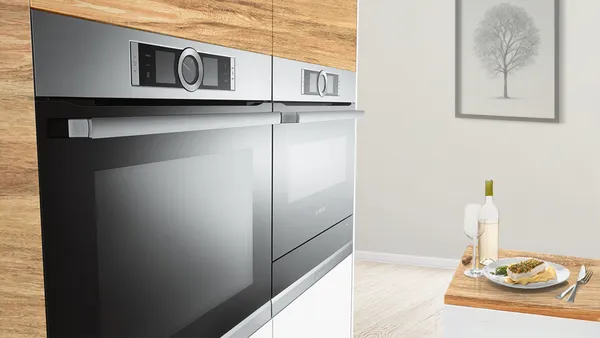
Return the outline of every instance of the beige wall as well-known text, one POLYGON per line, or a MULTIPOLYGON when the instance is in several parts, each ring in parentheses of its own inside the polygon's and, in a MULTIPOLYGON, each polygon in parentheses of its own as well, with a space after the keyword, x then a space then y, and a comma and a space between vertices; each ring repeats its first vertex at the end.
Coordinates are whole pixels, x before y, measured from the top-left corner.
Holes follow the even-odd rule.
POLYGON ((454 0, 361 0, 359 10, 358 65, 358 107, 367 111, 367 118, 358 123, 358 145, 356 221, 357 250, 449 258, 456 258, 468 242, 462 231, 462 216, 464 205, 469 202, 483 202, 484 179, 494 177, 496 202, 500 210, 500 246, 510 248, 600 258, 600 45, 597 33, 600 29, 600 0, 563 1, 561 5, 560 42, 561 124, 460 119, 454 118, 454 29, 455 25, 454 0))

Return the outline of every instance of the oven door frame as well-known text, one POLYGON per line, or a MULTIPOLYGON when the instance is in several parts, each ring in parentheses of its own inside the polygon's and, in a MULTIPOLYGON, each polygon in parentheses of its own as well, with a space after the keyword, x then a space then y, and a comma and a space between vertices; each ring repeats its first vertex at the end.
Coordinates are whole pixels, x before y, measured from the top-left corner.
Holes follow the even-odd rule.
MULTIPOLYGON (((282 124, 273 127, 273 257, 274 261, 346 218, 353 214, 354 184, 355 128, 357 118, 364 116, 364 111, 355 110, 352 103, 309 103, 275 102, 274 110, 282 113, 282 124), (344 159, 344 163, 336 164, 345 168, 346 178, 335 185, 290 202, 289 171, 288 165, 289 156, 295 156, 290 151, 290 146, 296 144, 298 140, 309 143, 317 142, 330 137, 342 137, 346 139, 344 159)), ((300 180, 309 180, 311 177, 301 177, 300 180)), ((296 158, 295 163, 306 163, 296 158)))
MULTIPOLYGON (((216 135, 226 138, 224 149, 230 149, 230 143, 246 140, 253 144, 253 165, 255 169, 253 175, 253 284, 204 314, 172 335, 172 337, 188 337, 193 333, 205 337, 247 337, 271 319, 271 174, 272 125, 280 123, 280 115, 272 112, 272 103, 228 102, 209 102, 203 106, 201 101, 194 101, 195 106, 189 106, 190 102, 159 101, 154 105, 141 105, 140 101, 68 100, 36 98, 36 111, 44 267, 45 291, 48 337, 101 337, 101 309, 96 214, 96 200, 93 173, 100 170, 144 163, 204 155, 201 151, 186 154, 185 135, 206 136, 207 140, 217 140, 216 135), (166 158, 156 156, 148 150, 142 150, 141 145, 154 141, 153 147, 161 147, 166 158), (256 169, 257 157, 261 160, 259 174, 256 169), (256 141, 251 141, 251 135, 260 135, 256 141), (136 148, 140 153, 128 157, 136 148)), ((218 153, 216 146, 205 145, 210 148, 218 153)))

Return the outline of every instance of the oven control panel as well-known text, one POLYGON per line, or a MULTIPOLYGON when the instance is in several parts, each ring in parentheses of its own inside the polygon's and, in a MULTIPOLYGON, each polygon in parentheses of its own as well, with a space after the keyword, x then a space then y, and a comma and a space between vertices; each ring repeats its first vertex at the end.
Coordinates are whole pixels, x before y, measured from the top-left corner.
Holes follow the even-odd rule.
POLYGON ((324 70, 319 71, 306 69, 302 69, 301 81, 302 95, 317 95, 321 97, 330 96, 339 96, 340 88, 340 76, 337 74, 325 72, 324 70))
POLYGON ((198 90, 235 90, 235 58, 225 56, 202 53, 192 48, 179 49, 131 41, 130 45, 131 67, 131 86, 167 87, 181 88, 191 92, 198 90))

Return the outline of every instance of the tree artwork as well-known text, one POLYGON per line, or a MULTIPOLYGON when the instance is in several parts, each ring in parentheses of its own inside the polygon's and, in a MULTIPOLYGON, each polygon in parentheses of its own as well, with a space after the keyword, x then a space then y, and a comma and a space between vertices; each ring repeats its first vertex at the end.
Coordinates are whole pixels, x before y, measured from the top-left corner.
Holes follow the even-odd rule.
POLYGON ((487 70, 495 76, 501 74, 504 78, 504 92, 502 98, 509 99, 508 90, 508 76, 534 62, 540 42, 540 35, 533 19, 523 8, 507 3, 501 3, 489 9, 475 31, 475 52, 487 70))

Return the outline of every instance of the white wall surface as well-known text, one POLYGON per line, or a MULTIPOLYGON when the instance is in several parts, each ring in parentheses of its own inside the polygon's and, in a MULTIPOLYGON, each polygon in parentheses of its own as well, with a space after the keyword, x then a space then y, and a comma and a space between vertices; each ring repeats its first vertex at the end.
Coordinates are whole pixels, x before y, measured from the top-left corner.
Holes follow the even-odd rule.
POLYGON ((500 246, 506 248, 600 258, 600 46, 597 34, 600 29, 600 0, 562 1, 560 19, 560 124, 462 119, 454 118, 455 1, 448 0, 361 0, 359 7, 358 68, 358 107, 367 111, 367 117, 358 124, 356 228, 356 250, 448 258, 458 258, 469 242, 462 230, 463 209, 467 202, 484 202, 484 180, 491 176, 495 182, 495 199, 500 211, 500 246))

